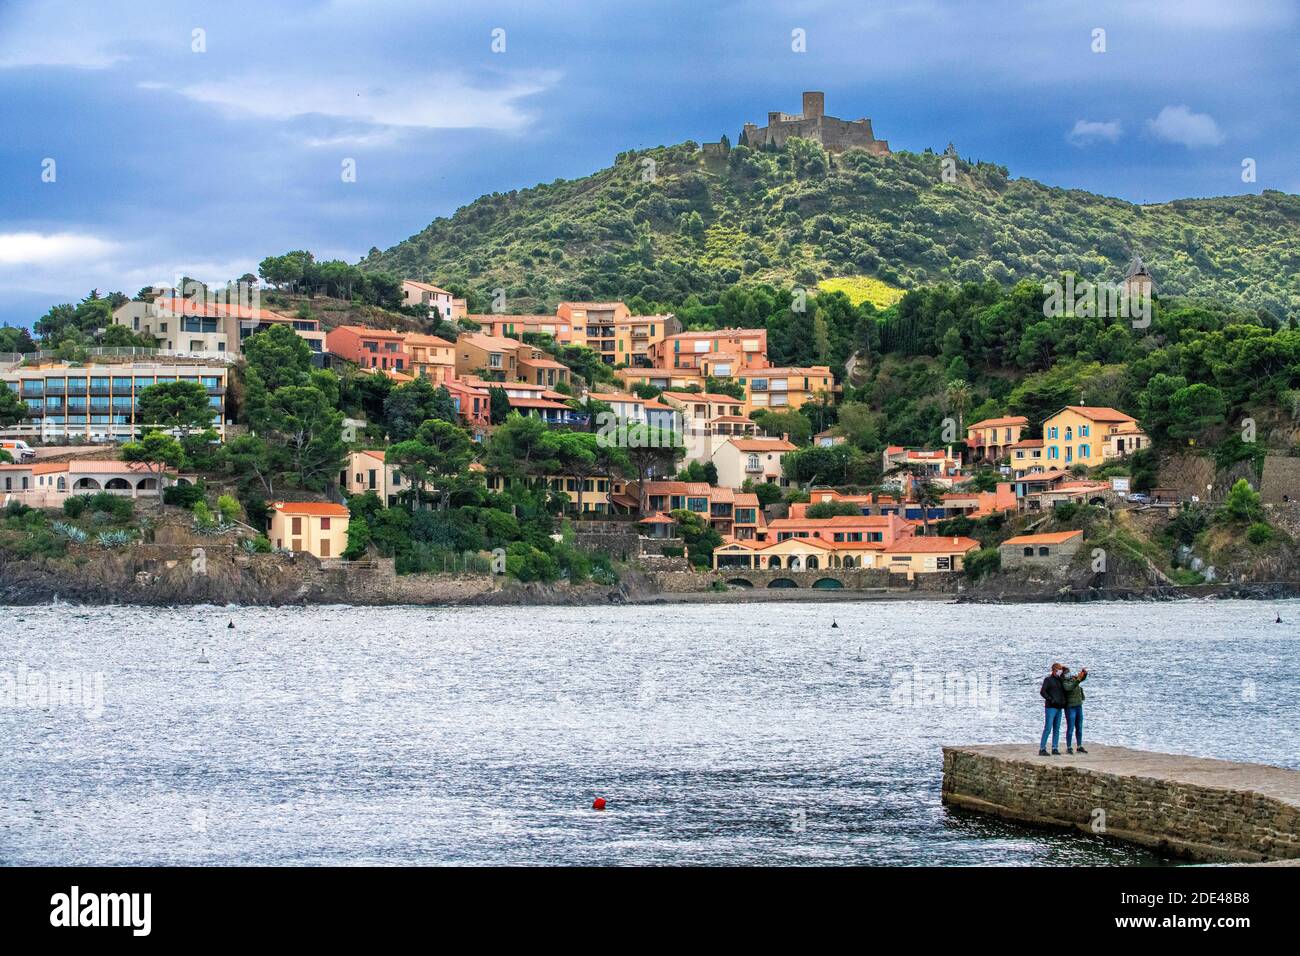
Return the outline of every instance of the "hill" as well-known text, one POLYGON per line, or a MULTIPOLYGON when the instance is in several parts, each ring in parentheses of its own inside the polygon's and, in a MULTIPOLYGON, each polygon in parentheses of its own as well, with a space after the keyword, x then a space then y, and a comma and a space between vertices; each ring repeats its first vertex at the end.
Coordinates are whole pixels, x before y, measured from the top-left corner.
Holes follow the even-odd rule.
POLYGON ((620 154, 612 166, 585 177, 482 197, 388 250, 371 250, 361 267, 463 288, 484 304, 493 289, 505 288, 507 312, 545 311, 561 300, 618 299, 677 304, 694 295, 709 303, 734 283, 796 284, 854 290, 883 307, 892 290, 942 282, 1041 280, 1069 269, 1093 279, 1118 280, 1135 251, 1148 262, 1162 294, 1202 297, 1283 318, 1300 313, 1300 196, 1275 192, 1145 205, 1010 177, 1004 166, 958 159, 956 183, 942 182, 940 155, 901 152, 879 157, 857 149, 831 157, 815 143, 794 139, 778 151, 733 148, 725 155, 702 151, 693 143, 620 154))

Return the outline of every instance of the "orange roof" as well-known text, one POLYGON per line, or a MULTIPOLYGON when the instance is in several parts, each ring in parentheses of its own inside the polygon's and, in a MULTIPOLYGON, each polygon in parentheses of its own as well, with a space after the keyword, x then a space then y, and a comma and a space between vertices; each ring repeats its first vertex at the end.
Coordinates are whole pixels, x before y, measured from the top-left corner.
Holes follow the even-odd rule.
MULTIPOLYGON (((744 405, 743 400, 732 396, 719 393, 710 393, 704 392, 696 393, 673 390, 664 390, 663 397, 684 402, 726 403, 738 405, 744 405)), ((675 373, 681 370, 663 370, 675 373)))
POLYGON ((454 348, 454 343, 437 336, 418 333, 406 333, 404 337, 407 344, 422 347, 435 347, 454 348))
POLYGON ((887 553, 963 553, 979 547, 979 542, 971 538, 959 536, 953 537, 944 535, 924 537, 910 536, 899 539, 883 550, 887 553))
POLYGON ((405 334, 394 330, 377 329, 363 326, 349 325, 341 325, 336 327, 334 331, 346 331, 359 336, 370 338, 375 338, 400 341, 404 339, 405 334))
POLYGON ((1042 439, 1026 439, 1015 443, 1010 446, 1012 448, 1025 448, 1042 447, 1044 443, 1042 439))
POLYGON ((350 513, 347 508, 342 505, 328 502, 289 502, 277 501, 271 506, 274 510, 286 514, 303 515, 327 517, 349 517, 350 513))
POLYGON ((511 407, 546 409, 569 410, 569 406, 559 402, 541 398, 522 398, 507 395, 508 401, 511 407))
POLYGON ((69 468, 69 462, 44 462, 37 461, 25 464, 16 463, 0 465, 0 469, 7 470, 16 470, 31 471, 34 475, 65 471, 69 468))
POLYGON ((87 473, 143 474, 151 472, 149 466, 142 462, 133 462, 110 460, 75 460, 64 464, 64 468, 70 472, 87 473))
POLYGON ((1065 411, 1072 411, 1084 417, 1095 421, 1106 422, 1131 422, 1137 420, 1127 414, 1110 407, 1084 406, 1069 405, 1055 413, 1058 415, 1065 411))
POLYGON ((637 523, 666 524, 671 524, 676 523, 671 519, 660 512, 656 512, 648 517, 642 519, 637 523))
POLYGON ((361 451, 361 453, 376 458, 381 461, 386 461, 386 454, 385 450, 375 450, 367 449, 361 451))
POLYGON ((456 344, 468 344, 489 351, 501 351, 514 350, 524 347, 524 343, 506 336, 494 336, 471 332, 462 332, 458 337, 456 344))
POLYGON ((986 419, 967 426, 968 429, 975 429, 984 427, 1003 426, 1010 426, 1019 425, 1024 426, 1028 424, 1028 419, 1023 416, 1004 416, 1002 417, 986 419))
POLYGON ((796 446, 788 441, 781 439, 733 438, 728 442, 742 452, 786 452, 796 450, 796 446))
POLYGON ((680 338, 703 339, 725 338, 743 336, 766 335, 766 329, 724 328, 710 331, 688 331, 675 334, 668 338, 680 338))
POLYGON ((1082 530, 1069 531, 1015 536, 1001 543, 1007 545, 1039 545, 1061 544, 1083 535, 1082 530))
POLYGON ((450 295, 452 294, 443 289, 434 285, 416 280, 408 280, 403 280, 403 285, 412 285, 423 290, 445 295, 450 295))
POLYGON ((274 312, 230 303, 208 303, 186 298, 158 297, 154 303, 156 309, 175 315, 191 317, 214 317, 229 316, 241 319, 253 319, 265 321, 285 321, 291 318, 274 312))

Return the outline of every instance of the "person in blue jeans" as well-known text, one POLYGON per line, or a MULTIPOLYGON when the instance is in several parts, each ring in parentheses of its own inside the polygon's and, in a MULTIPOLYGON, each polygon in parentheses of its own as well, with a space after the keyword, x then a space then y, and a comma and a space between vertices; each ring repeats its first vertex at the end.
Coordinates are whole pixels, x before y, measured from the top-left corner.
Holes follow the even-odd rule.
POLYGON ((1045 713, 1045 720, 1040 742, 1039 756, 1048 756, 1047 745, 1049 730, 1052 737, 1052 746, 1051 755, 1059 755, 1059 735, 1061 718, 1066 706, 1066 693, 1061 675, 1067 669, 1061 664, 1053 662, 1050 675, 1043 682, 1040 688, 1040 696, 1044 699, 1045 713))
POLYGON ((1082 737, 1084 693, 1081 684, 1087 677, 1087 668, 1082 668, 1077 675, 1070 676, 1067 669, 1062 671, 1062 684, 1066 694, 1066 709, 1065 707, 1067 753, 1073 754, 1077 748, 1078 753, 1087 753, 1083 746, 1082 737))

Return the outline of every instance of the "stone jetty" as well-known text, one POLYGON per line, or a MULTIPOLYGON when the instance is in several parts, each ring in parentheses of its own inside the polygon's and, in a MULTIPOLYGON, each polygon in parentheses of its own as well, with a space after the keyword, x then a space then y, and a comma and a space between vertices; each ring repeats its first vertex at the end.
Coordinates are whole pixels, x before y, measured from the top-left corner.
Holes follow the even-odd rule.
POLYGON ((1032 744, 944 746, 942 799, 947 804, 1036 825, 1070 828, 1143 845, 1174 856, 1201 861, 1263 862, 1300 859, 1300 772, 1283 768, 1090 744, 1088 754, 1039 757, 1032 744))

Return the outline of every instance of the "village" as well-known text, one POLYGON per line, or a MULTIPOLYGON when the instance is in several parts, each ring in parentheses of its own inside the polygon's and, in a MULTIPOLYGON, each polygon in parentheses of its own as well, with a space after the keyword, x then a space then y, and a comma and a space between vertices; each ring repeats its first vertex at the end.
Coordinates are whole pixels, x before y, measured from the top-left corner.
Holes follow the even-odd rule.
MULTIPOLYGON (((195 302, 174 295, 127 302, 113 312, 113 322, 157 341, 155 350, 101 348, 79 362, 29 355, 11 356, 0 378, 23 402, 27 417, 2 430, 14 461, 0 465, 5 504, 58 511, 70 499, 103 494, 149 500, 206 478, 196 471, 142 460, 118 460, 116 449, 166 425, 142 418, 140 399, 146 390, 161 383, 196 382, 208 397, 214 442, 228 442, 243 430, 229 415, 244 347, 269 329, 289 330, 308 347, 313 367, 353 376, 380 376, 394 387, 421 380, 447 393, 458 424, 480 450, 509 415, 538 420, 549 430, 594 433, 600 443, 634 442, 637 433, 665 451, 638 469, 593 466, 539 477, 542 488, 556 495, 582 546, 650 567, 692 587, 861 588, 865 580, 931 581, 930 587, 955 587, 981 542, 965 531, 970 522, 1001 517, 1028 529, 997 544, 999 566, 1060 575, 1084 545, 1082 529, 1033 531, 1063 505, 1169 509, 1178 494, 1138 495, 1127 477, 1088 477, 1091 470, 1120 464, 1151 443, 1138 420, 1120 409, 1068 404, 1047 417, 1034 435, 1026 416, 1004 415, 964 424, 964 435, 940 448, 885 447, 879 464, 880 484, 870 490, 790 477, 786 458, 812 448, 833 451, 846 440, 835 425, 811 436, 803 446, 759 426, 765 414, 834 404, 839 388, 829 367, 772 367, 764 328, 683 331, 675 315, 632 315, 624 302, 561 302, 553 315, 468 314, 464 301, 432 283, 406 279, 402 295, 441 329, 460 329, 456 337, 355 325, 323 328, 320 322, 260 308, 195 302), (618 385, 584 382, 538 343, 588 348, 614 371, 618 385)), ((232 519, 231 530, 261 534, 266 550, 309 558, 338 570, 374 553, 349 549, 350 501, 369 493, 385 507, 429 506, 383 445, 369 445, 365 420, 344 419, 344 458, 325 493, 268 501, 264 529, 232 519)), ((476 459, 467 464, 492 493, 504 491, 513 479, 476 459)))

